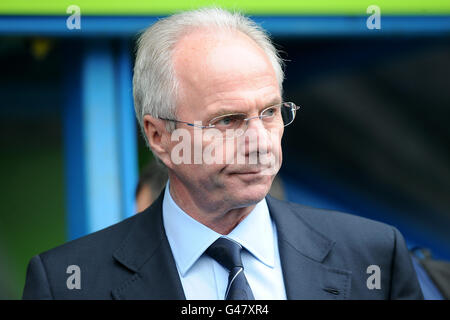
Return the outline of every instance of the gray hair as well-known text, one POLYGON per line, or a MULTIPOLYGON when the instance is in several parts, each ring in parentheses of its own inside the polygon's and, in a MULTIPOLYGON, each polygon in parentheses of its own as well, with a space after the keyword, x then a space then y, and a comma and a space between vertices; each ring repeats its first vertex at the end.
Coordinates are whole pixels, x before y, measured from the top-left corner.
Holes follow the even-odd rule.
MULTIPOLYGON (((193 29, 200 28, 215 28, 233 31, 239 31, 251 38, 267 55, 274 69, 281 92, 284 78, 284 73, 282 68, 283 62, 266 32, 250 19, 237 12, 230 12, 220 8, 214 7, 182 12, 165 18, 158 21, 144 31, 140 36, 137 43, 137 53, 134 70, 133 83, 133 90, 135 111, 142 133, 148 146, 148 142, 144 129, 143 116, 149 114, 155 118, 160 117, 175 119, 178 83, 173 66, 172 57, 175 46, 181 37, 193 29)), ((169 122, 166 127, 171 133, 175 128, 175 124, 169 122)))

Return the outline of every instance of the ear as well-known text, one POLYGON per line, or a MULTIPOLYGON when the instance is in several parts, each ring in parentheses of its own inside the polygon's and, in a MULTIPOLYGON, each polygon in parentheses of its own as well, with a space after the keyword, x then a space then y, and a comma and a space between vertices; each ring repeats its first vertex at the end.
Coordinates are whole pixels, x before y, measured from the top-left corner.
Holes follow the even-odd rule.
POLYGON ((148 141, 151 148, 154 154, 159 157, 162 162, 168 167, 171 167, 171 163, 169 154, 170 134, 166 129, 164 120, 158 119, 146 114, 143 119, 144 130, 148 141))

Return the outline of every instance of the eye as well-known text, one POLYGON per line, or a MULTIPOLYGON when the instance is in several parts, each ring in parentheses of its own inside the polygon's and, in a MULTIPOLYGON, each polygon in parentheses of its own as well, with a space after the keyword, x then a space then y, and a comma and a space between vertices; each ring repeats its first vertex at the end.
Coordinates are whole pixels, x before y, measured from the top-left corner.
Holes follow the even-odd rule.
POLYGON ((265 117, 272 117, 276 115, 278 110, 276 107, 270 107, 266 109, 262 112, 262 115, 265 117))
POLYGON ((238 114, 234 114, 232 115, 227 115, 216 118, 211 121, 210 124, 215 126, 216 128, 221 129, 228 129, 235 128, 239 127, 242 121, 245 117, 245 115, 238 114))
POLYGON ((227 117, 220 119, 218 121, 216 124, 216 125, 227 126, 231 124, 232 124, 235 119, 231 116, 227 116, 227 117))

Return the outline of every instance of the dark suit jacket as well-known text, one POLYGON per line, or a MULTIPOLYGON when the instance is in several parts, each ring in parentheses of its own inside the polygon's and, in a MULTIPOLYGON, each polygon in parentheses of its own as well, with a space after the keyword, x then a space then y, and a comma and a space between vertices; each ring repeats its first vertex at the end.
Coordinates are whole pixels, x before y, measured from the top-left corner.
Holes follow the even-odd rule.
MULTIPOLYGON (((405 243, 399 231, 390 226, 363 218, 337 212, 317 209, 277 200, 267 195, 269 211, 277 227, 279 250, 286 291, 288 299, 419 299, 423 298, 405 243), (380 269, 380 289, 368 289, 367 280, 371 275, 366 272, 369 265, 377 265, 380 269)), ((143 212, 105 229, 75 240, 33 257, 29 263, 23 297, 29 299, 185 299, 184 293, 171 250, 162 224, 162 205, 164 190, 154 204, 143 212), (67 279, 72 275, 66 271, 71 264, 80 267, 80 289, 68 289, 67 279)))

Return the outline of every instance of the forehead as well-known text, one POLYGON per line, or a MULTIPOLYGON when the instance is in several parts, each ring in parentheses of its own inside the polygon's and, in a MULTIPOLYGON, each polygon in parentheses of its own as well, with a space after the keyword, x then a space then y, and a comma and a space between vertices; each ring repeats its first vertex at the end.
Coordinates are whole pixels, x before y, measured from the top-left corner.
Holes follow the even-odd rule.
POLYGON ((275 72, 266 54, 252 39, 240 32, 201 30, 196 30, 182 37, 175 49, 173 58, 176 75, 179 85, 179 100, 178 108, 208 108, 211 104, 228 103, 243 103, 243 101, 257 103, 257 100, 271 99, 280 94, 275 72))

